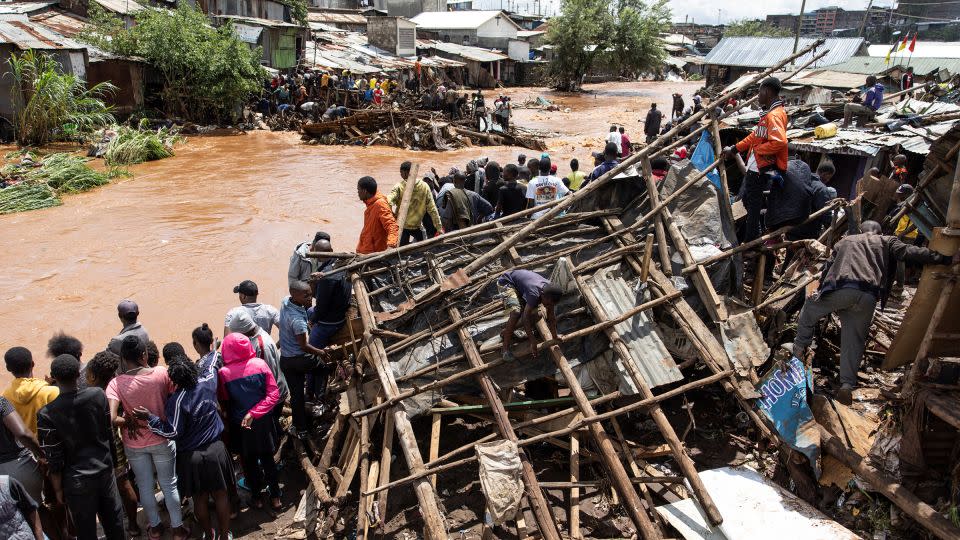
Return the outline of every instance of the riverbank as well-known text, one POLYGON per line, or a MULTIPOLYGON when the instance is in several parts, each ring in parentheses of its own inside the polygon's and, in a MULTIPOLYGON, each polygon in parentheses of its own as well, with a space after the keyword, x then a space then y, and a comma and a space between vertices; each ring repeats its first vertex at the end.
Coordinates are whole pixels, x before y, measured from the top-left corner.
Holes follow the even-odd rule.
MULTIPOLYGON (((277 305, 286 294, 286 268, 293 246, 323 229, 332 235, 335 250, 352 251, 361 226, 363 206, 356 198, 355 179, 368 174, 376 177, 387 190, 396 183, 400 163, 408 159, 441 172, 483 155, 504 164, 529 151, 507 147, 472 148, 448 152, 414 152, 382 147, 332 147, 303 145, 297 133, 256 131, 244 135, 189 138, 173 158, 128 167, 133 176, 88 193, 68 197, 60 207, 0 217, 5 239, 6 274, 0 285, 0 322, 6 330, 0 339, 0 350, 20 344, 33 350, 39 374, 47 374, 49 361, 44 354, 47 339, 61 329, 83 340, 89 358, 121 329, 114 310, 118 301, 129 296, 141 305, 143 323, 158 344, 174 341, 189 343, 191 330, 204 321, 219 329, 222 316, 238 302, 231 288, 246 278, 258 282, 262 301, 277 305)), ((561 94, 534 88, 514 88, 501 91, 521 103, 526 96, 542 95, 569 111, 517 110, 513 120, 523 126, 557 132, 558 136, 546 142, 562 173, 571 157, 588 160, 592 151, 599 150, 610 123, 623 123, 636 141, 651 100, 666 108, 671 94, 678 90, 688 97, 699 87, 699 83, 614 83, 588 86, 586 94, 561 94)), ((0 383, 6 385, 10 375, 2 372, 0 383)))

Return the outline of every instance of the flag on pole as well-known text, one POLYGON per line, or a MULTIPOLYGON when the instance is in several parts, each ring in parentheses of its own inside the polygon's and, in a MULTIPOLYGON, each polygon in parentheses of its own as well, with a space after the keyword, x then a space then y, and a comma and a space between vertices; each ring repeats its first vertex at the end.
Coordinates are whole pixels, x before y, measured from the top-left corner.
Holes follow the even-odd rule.
POLYGON ((908 48, 908 50, 911 52, 911 56, 913 52, 914 52, 917 40, 917 33, 915 33, 915 34, 908 48))
POLYGON ((903 50, 907 47, 907 43, 909 38, 909 33, 906 33, 904 37, 903 41, 899 44, 898 51, 902 51, 903 50))
POLYGON ((895 42, 888 51, 885 57, 885 65, 889 65, 891 57, 891 54, 897 49, 899 42, 900 41, 895 41, 895 42))

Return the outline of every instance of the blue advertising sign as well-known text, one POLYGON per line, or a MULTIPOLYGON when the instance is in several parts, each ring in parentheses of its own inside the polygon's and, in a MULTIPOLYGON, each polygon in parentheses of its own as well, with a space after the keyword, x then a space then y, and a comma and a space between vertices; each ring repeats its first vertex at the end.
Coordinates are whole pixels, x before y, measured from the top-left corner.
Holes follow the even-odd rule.
POLYGON ((758 391, 763 396, 756 402, 762 413, 773 422, 775 429, 783 440, 792 448, 806 455, 819 478, 818 458, 819 454, 819 431, 807 400, 807 388, 813 389, 812 370, 806 368, 798 358, 794 357, 787 363, 785 371, 777 365, 761 379, 758 391))

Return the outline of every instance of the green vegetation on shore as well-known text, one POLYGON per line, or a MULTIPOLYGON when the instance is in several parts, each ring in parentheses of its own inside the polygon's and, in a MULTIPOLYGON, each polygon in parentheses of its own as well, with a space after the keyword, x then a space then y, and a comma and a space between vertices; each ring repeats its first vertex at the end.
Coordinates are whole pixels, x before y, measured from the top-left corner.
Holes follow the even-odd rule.
POLYGON ((115 136, 109 143, 104 154, 104 158, 107 164, 112 166, 136 164, 170 157, 174 155, 173 146, 181 138, 165 128, 155 131, 149 131, 141 129, 134 129, 124 126, 119 127, 115 136))
POLYGON ((87 165, 87 159, 68 153, 53 153, 42 158, 37 165, 33 161, 35 155, 29 152, 22 152, 31 159, 5 166, 2 171, 4 177, 16 180, 15 184, 0 190, 0 214, 6 214, 50 207, 62 204, 61 195, 65 194, 80 193, 108 183, 118 173, 112 170, 106 173, 96 171, 87 165))

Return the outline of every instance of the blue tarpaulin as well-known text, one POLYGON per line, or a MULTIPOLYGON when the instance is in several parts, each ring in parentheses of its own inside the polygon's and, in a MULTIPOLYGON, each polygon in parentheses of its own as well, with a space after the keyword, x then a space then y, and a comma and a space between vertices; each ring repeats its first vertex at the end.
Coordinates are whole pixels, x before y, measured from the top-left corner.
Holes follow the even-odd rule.
MULTIPOLYGON (((691 163, 701 172, 707 169, 716 159, 711 136, 706 130, 702 132, 701 137, 690 159, 691 163)), ((711 181, 718 190, 721 191, 720 184, 720 178, 716 168, 707 174, 707 178, 711 181)))
POLYGON ((775 365, 771 371, 764 376, 758 389, 762 396, 757 402, 758 407, 773 423, 781 438, 792 448, 806 455, 819 478, 819 435, 818 428, 807 400, 807 388, 813 389, 812 370, 806 368, 800 360, 794 356, 784 370, 775 365))

